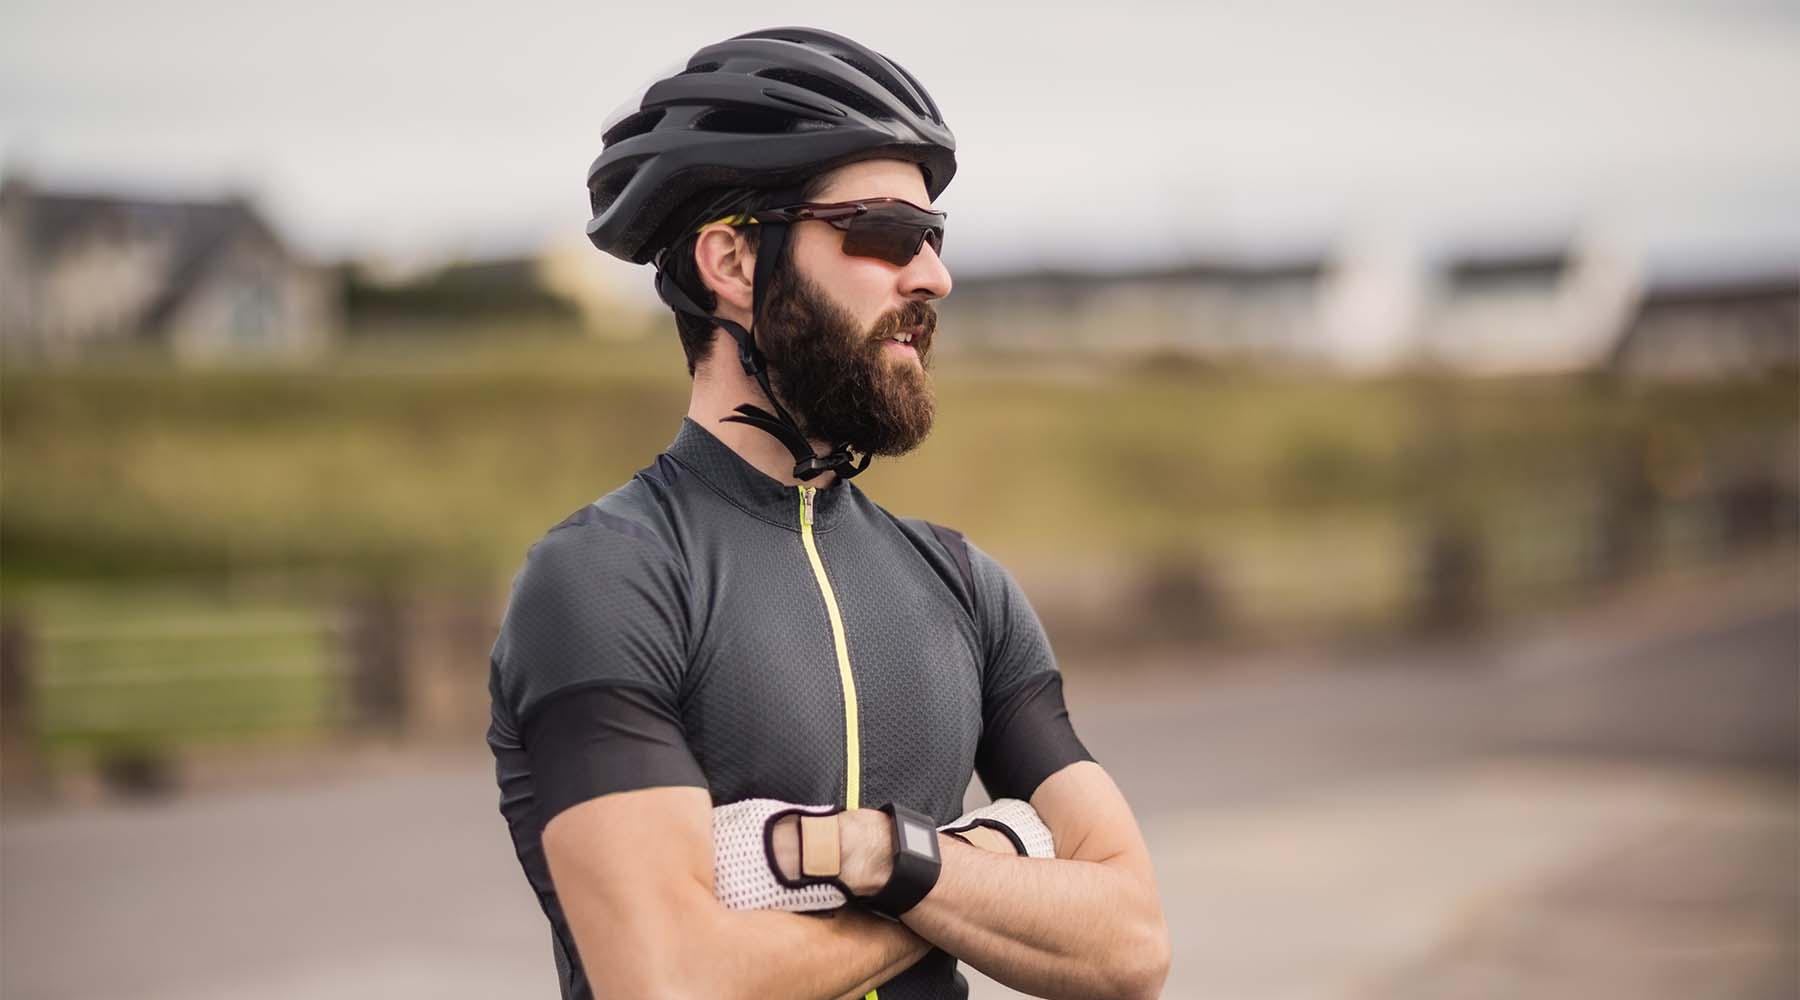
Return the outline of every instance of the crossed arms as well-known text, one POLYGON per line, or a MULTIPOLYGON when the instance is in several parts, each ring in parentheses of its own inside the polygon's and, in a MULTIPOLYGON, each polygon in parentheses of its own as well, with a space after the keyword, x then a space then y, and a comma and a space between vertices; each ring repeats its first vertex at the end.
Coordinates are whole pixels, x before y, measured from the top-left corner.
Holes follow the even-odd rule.
POLYGON ((1043 780, 1029 799, 1056 839, 1057 858, 1010 857, 987 852, 940 833, 941 875, 931 893, 896 924, 849 908, 815 914, 726 910, 714 896, 710 798, 703 787, 656 787, 603 795, 561 811, 544 828, 542 841, 554 883, 585 968, 599 995, 654 995, 676 998, 789 996, 822 1000, 858 997, 903 971, 937 946, 1007 986, 1048 999, 1156 997, 1168 970, 1169 946, 1148 852, 1130 808, 1109 775, 1094 761, 1075 761, 1043 780))

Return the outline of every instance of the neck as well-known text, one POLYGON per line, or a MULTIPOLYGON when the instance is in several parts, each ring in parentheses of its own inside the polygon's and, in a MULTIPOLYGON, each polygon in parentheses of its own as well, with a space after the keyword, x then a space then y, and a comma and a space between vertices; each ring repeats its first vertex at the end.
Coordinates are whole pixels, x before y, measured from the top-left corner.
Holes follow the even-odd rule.
MULTIPOLYGON (((802 484, 793 474, 795 462, 793 456, 783 444, 765 431, 740 423, 723 421, 741 404, 749 403, 773 412, 772 404, 753 377, 744 374, 733 347, 730 352, 715 352, 695 377, 688 416, 754 467, 778 482, 792 486, 802 484)), ((837 478, 835 472, 827 471, 803 484, 822 489, 831 486, 837 478)), ((830 449, 824 442, 808 439, 815 453, 822 454, 830 449)))

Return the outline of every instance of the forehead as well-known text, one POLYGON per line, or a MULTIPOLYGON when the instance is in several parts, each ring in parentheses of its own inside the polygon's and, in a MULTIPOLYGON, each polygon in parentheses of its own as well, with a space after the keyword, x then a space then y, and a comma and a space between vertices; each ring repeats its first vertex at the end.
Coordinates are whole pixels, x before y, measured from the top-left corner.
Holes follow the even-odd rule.
POLYGON ((824 187, 814 198, 821 202, 835 202, 877 197, 901 198, 921 207, 931 208, 922 171, 918 165, 909 161, 893 159, 873 159, 851 163, 827 173, 824 187))

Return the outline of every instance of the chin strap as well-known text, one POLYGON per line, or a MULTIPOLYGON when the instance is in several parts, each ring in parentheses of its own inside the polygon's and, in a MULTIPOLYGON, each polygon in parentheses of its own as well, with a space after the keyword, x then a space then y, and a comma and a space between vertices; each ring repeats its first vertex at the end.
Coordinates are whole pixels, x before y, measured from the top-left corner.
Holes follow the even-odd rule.
MULTIPOLYGON (((721 421, 742 423, 765 431, 782 443, 796 460, 793 476, 804 483, 828 471, 834 471, 839 479, 850 479, 867 467, 872 456, 866 453, 854 461, 848 443, 841 444, 824 456, 817 455, 796 422, 777 400, 768 377, 766 360, 749 330, 731 320, 711 314, 701 308, 673 280, 659 261, 655 277, 655 288, 660 298, 675 311, 711 322, 725 329, 738 344, 739 361, 746 375, 755 378, 774 410, 774 414, 751 403, 741 404, 721 421)), ((753 326, 787 239, 789 226, 785 223, 761 223, 761 237, 753 282, 753 326)))

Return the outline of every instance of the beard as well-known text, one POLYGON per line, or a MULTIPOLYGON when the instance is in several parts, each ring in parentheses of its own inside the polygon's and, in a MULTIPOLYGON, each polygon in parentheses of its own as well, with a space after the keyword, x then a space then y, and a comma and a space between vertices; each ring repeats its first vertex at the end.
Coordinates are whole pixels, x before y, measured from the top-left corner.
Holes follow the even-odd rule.
POLYGON ((911 451, 928 436, 936 411, 928 365, 937 319, 933 306, 917 299, 882 316, 866 331, 818 285, 790 266, 776 269, 761 326, 771 386, 807 436, 831 447, 844 444, 861 453, 894 457, 911 451), (917 328, 912 341, 919 363, 889 356, 888 340, 907 328, 917 328))

